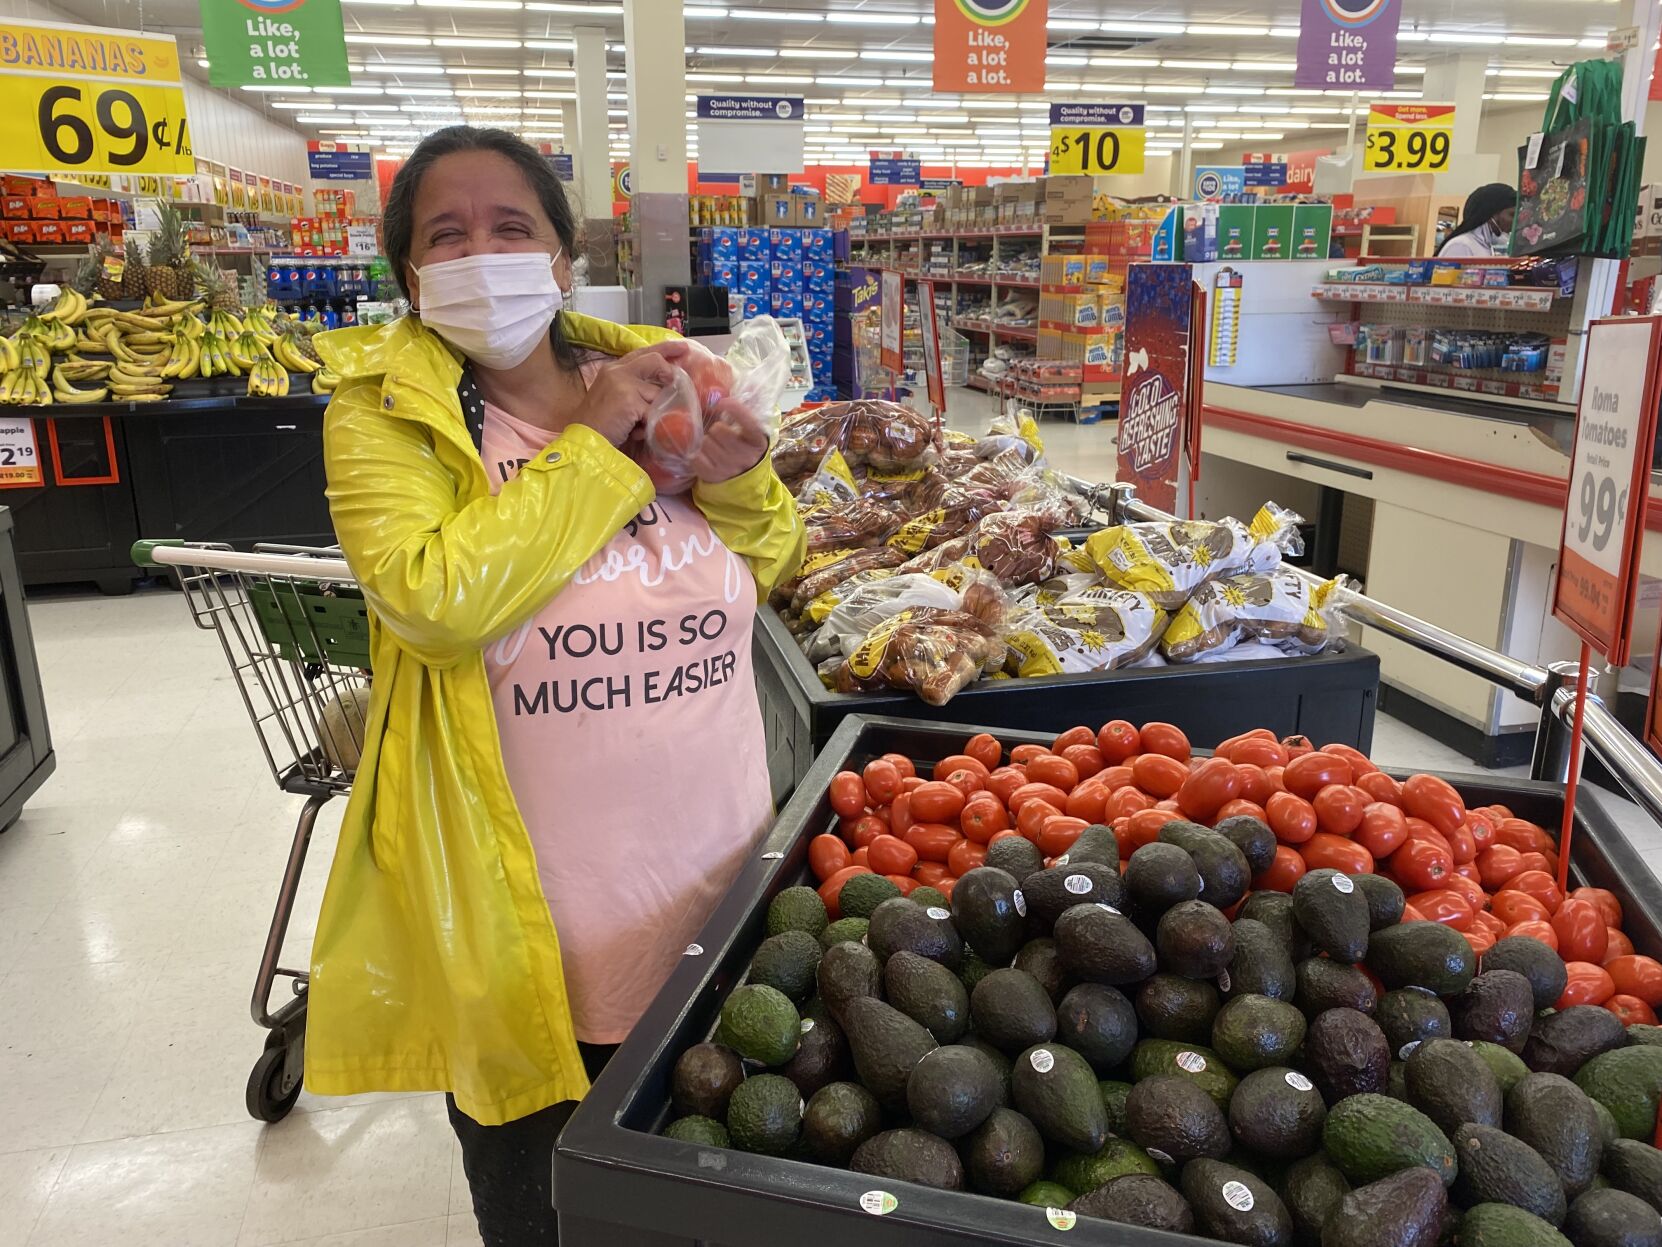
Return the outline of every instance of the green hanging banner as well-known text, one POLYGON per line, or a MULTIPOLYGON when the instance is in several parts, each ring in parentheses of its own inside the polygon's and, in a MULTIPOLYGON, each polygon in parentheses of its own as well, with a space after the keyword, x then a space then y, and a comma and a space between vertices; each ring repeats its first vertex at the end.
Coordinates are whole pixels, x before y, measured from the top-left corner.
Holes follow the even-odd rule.
POLYGON ((200 12, 209 66, 209 81, 215 87, 266 86, 324 87, 350 85, 340 0, 200 0, 200 12))

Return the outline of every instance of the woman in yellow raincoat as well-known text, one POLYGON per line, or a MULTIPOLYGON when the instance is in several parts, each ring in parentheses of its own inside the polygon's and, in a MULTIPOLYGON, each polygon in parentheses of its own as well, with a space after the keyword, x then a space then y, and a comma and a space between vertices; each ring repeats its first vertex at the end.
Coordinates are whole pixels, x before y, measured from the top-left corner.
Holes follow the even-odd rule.
POLYGON ((313 1093, 444 1089, 487 1245, 557 1242, 550 1192, 551 1147, 591 1076, 633 1025, 761 836, 771 815, 763 736, 749 659, 753 606, 802 559, 803 533, 793 501, 773 472, 758 412, 714 423, 690 468, 691 492, 663 498, 631 454, 643 416, 681 367, 697 371, 698 349, 661 329, 622 327, 565 310, 576 227, 562 187, 544 158, 508 132, 457 126, 429 135, 396 176, 385 211, 385 251, 415 313, 391 324, 325 334, 319 349, 341 380, 325 420, 328 490, 337 537, 370 606, 374 678, 367 737, 314 940, 304 1078, 313 1093))

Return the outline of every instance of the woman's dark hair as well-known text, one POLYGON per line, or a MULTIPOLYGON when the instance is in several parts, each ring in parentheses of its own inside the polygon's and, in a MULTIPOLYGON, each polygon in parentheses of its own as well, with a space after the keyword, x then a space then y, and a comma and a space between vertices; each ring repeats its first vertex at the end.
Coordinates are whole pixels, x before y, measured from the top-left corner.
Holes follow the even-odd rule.
POLYGON ((1509 185, 1498 183, 1479 187, 1470 194, 1464 205, 1461 220, 1439 249, 1439 253, 1455 238, 1475 231, 1489 222, 1508 207, 1515 207, 1518 199, 1517 192, 1509 185))
MULTIPOLYGON (((421 141, 394 177, 383 213, 383 238, 395 282, 408 294, 404 278, 412 247, 414 204, 421 180, 434 163, 450 154, 479 151, 497 153, 515 165, 538 200, 570 260, 576 260, 576 221, 563 185, 548 160, 521 138, 501 128, 455 125, 436 130, 421 141)), ((558 360, 567 367, 575 365, 576 355, 566 340, 557 315, 553 328, 553 347, 558 360)))

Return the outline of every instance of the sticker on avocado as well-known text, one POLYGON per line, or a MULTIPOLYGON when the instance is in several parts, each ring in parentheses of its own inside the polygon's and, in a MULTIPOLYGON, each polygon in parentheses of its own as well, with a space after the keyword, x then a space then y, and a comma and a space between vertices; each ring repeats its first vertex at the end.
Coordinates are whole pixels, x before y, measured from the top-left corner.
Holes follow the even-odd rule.
POLYGON ((935 920, 945 920, 951 917, 950 912, 945 909, 938 906, 930 906, 926 911, 927 916, 935 920))
POLYGON ((1221 971, 1217 977, 1217 985, 1220 991, 1225 992, 1230 991, 1232 982, 1229 972, 1226 969, 1221 971))
POLYGON ((1178 1053, 1175 1059, 1177 1065, 1184 1070, 1194 1075, 1205 1071, 1207 1067, 1206 1059, 1198 1053, 1189 1050, 1185 1050, 1178 1053))
POLYGON ((1054 1066, 1055 1058, 1049 1050, 1043 1048, 1039 1048, 1031 1054, 1029 1059, 1033 1068, 1037 1073, 1044 1074, 1050 1072, 1054 1066))
POLYGON ((1097 902, 1096 907, 1110 914, 1117 916, 1123 916, 1119 910, 1111 905, 1101 902, 1097 902))
POLYGON ((815 1028, 815 1021, 810 1018, 801 1019, 800 1032, 803 1036, 808 1034, 815 1028))
POLYGON ((1347 895, 1352 894, 1355 889, 1355 884, 1349 877, 1343 874, 1335 874, 1332 879, 1332 885, 1338 891, 1347 895))
POLYGON ((862 1210, 870 1214, 878 1216, 888 1215, 898 1207, 898 1199, 889 1192, 878 1190, 865 1192, 860 1198, 859 1203, 862 1210))
POLYGON ((1164 1165, 1171 1165, 1175 1163, 1172 1157, 1167 1153, 1157 1148, 1144 1149, 1149 1157, 1164 1165))
POLYGON ((1232 1180, 1223 1184, 1222 1193, 1224 1200, 1233 1208, 1242 1212, 1247 1212, 1253 1209, 1255 1202, 1252 1192, 1242 1182, 1232 1180))
POLYGON ((1047 1221, 1052 1227, 1060 1231, 1070 1231, 1076 1226, 1078 1219, 1078 1213, 1068 1210, 1051 1207, 1047 1207, 1045 1211, 1047 1221))
POLYGON ((784 854, 779 851, 770 851, 761 855, 763 860, 782 860, 784 854))
POLYGON ((1310 1079, 1295 1071, 1290 1071, 1283 1076, 1286 1084, 1295 1090, 1302 1092, 1308 1092, 1313 1090, 1313 1084, 1310 1079))
POLYGON ((1027 905, 1023 892, 1018 888, 1013 891, 1013 905, 1019 916, 1025 917, 1027 913, 1027 905))
POLYGON ((1405 1061, 1421 1046, 1422 1040, 1414 1040, 1406 1043, 1402 1046, 1398 1053, 1399 1059, 1405 1061))
POLYGON ((690 943, 684 951, 684 956, 698 956, 703 954, 704 950, 703 945, 696 943, 690 943))
POLYGON ((1089 877, 1083 874, 1071 874, 1064 879, 1064 889, 1072 895, 1082 895, 1091 891, 1094 885, 1089 877))

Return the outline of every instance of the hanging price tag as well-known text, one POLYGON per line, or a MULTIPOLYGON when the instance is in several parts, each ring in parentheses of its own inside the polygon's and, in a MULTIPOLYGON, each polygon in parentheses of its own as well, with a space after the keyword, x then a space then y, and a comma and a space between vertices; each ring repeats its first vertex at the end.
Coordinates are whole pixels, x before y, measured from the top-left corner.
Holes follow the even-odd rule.
POLYGON ((42 484, 42 474, 33 419, 0 418, 0 488, 15 488, 38 487, 42 484))
POLYGON ((1140 104, 1092 104, 1052 103, 1051 108, 1051 145, 1048 172, 1052 174, 1141 174, 1145 167, 1145 106, 1140 104))
POLYGON ((1441 172, 1449 168, 1456 106, 1449 104, 1373 104, 1370 110, 1363 167, 1369 171, 1441 172))

